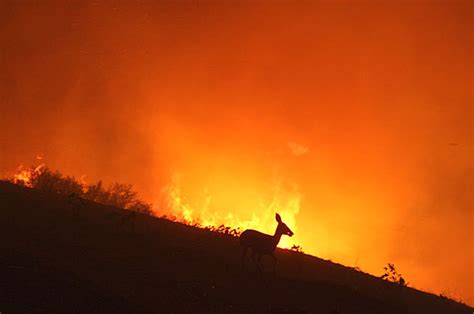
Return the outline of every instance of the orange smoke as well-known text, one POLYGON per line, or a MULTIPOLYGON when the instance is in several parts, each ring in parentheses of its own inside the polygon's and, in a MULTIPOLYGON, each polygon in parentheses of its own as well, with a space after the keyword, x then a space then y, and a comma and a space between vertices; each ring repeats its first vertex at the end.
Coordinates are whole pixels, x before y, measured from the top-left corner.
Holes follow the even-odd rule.
MULTIPOLYGON (((274 233, 276 210, 295 233, 295 237, 283 239, 282 247, 297 243, 309 253, 380 275, 385 264, 393 262, 414 287, 457 297, 474 305, 473 242, 472 60, 473 1, 269 1, 96 1, 74 1, 74 6, 61 1, 0 1, 0 47, 2 63, 0 74, 0 172, 14 169, 20 161, 31 165, 36 152, 42 152, 51 168, 78 177, 85 173, 93 181, 132 183, 146 200, 153 201, 159 214, 173 215, 186 223, 215 226, 222 224, 274 233)), ((28 184, 28 172, 17 177, 28 184)))

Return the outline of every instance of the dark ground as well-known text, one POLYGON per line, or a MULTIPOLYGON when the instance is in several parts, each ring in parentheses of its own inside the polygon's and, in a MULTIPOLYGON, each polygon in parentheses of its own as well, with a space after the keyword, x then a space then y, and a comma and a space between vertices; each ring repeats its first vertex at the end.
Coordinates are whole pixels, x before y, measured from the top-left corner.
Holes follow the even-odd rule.
POLYGON ((60 196, 24 188, 0 180, 0 313, 120 313, 131 312, 176 313, 446 313, 473 313, 473 309, 448 299, 386 282, 367 274, 314 257, 284 250, 277 250, 279 262, 276 277, 269 273, 261 275, 252 270, 242 271, 239 267, 239 246, 236 238, 156 218, 141 215, 129 216, 127 211, 86 201, 82 204, 60 196))

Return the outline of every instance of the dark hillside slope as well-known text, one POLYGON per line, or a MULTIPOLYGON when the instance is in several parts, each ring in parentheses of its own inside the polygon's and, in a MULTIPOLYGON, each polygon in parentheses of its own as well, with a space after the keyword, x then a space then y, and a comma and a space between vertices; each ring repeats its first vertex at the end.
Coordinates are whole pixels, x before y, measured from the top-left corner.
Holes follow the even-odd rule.
POLYGON ((269 274, 259 275, 253 271, 242 271, 239 267, 239 246, 236 238, 160 219, 141 215, 131 216, 129 211, 85 201, 76 200, 0 182, 0 309, 1 313, 64 312, 99 313, 142 312, 171 313, 472 313, 472 309, 464 305, 430 294, 388 283, 369 275, 310 256, 282 250, 277 251, 279 261, 276 277, 269 274))

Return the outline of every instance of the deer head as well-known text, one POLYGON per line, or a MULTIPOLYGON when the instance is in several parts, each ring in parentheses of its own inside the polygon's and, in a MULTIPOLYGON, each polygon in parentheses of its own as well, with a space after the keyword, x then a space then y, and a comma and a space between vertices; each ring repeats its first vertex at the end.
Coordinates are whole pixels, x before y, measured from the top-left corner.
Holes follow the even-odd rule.
POLYGON ((277 212, 275 217, 278 224, 275 234, 280 235, 287 235, 291 237, 294 234, 289 228, 282 220, 279 214, 277 212))

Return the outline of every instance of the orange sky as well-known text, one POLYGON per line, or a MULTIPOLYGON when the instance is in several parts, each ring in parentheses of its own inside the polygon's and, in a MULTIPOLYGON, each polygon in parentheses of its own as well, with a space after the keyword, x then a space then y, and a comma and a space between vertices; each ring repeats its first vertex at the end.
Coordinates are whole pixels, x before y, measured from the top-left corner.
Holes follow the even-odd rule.
POLYGON ((33 163, 36 155, 41 153, 49 166, 77 176, 87 174, 86 181, 100 179, 133 183, 145 198, 160 205, 164 188, 178 176, 183 197, 197 212, 205 210, 224 216, 230 213, 244 220, 256 216, 267 220, 271 206, 284 207, 295 197, 299 202, 292 221, 296 230, 292 241, 309 253, 380 275, 385 264, 393 261, 413 287, 450 295, 474 305, 472 176, 473 32, 473 5, 471 1, 406 1, 387 4, 380 1, 360 1, 238 2, 74 1, 0 2, 0 173, 12 170, 20 163, 33 163), (203 206, 207 195, 213 200, 203 206))

